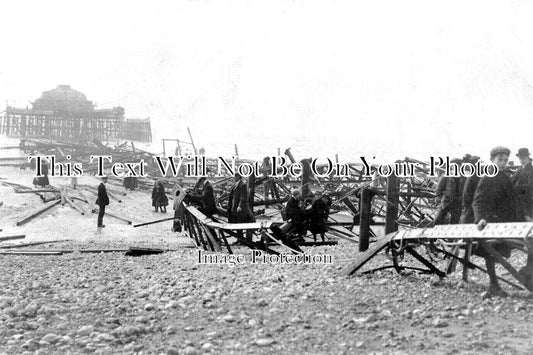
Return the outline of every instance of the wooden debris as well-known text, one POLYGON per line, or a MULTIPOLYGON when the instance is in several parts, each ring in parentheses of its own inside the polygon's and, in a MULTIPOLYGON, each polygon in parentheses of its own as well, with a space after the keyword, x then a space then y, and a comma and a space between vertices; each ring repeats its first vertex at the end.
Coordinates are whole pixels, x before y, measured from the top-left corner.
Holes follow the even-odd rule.
POLYGON ((171 218, 166 218, 142 223, 133 225, 133 227, 139 227, 154 224, 163 222, 167 221, 176 220, 180 218, 169 217, 171 218))
POLYGON ((128 251, 127 251, 125 255, 130 256, 140 256, 147 255, 160 254, 165 252, 165 250, 161 249, 148 248, 134 247, 130 247, 128 251))
MULTIPOLYGON (((105 211, 105 215, 109 216, 127 223, 128 224, 132 224, 132 221, 116 215, 106 212, 105 211)), ((96 209, 92 209, 91 212, 94 213, 98 213, 98 210, 96 209)))
POLYGON ((59 190, 51 189, 41 189, 35 190, 31 189, 33 190, 15 190, 15 193, 19 194, 30 193, 44 193, 49 192, 60 193, 60 191, 59 190))
POLYGON ((64 252, 52 251, 51 252, 45 251, 28 251, 30 252, 24 251, 10 251, 8 252, 4 251, 0 251, 0 255, 62 255, 63 253, 64 252))
POLYGON ((82 253, 103 253, 122 252, 126 252, 130 250, 131 249, 80 249, 79 252, 82 253))
POLYGON ((57 200, 36 211, 30 215, 26 217, 20 221, 17 222, 16 225, 19 226, 24 224, 32 220, 32 219, 48 210, 57 205, 60 204, 61 200, 57 200))
POLYGON ((18 248, 23 247, 40 245, 57 243, 69 241, 71 240, 51 240, 53 241, 48 241, 34 242, 22 244, 9 245, 3 246, 5 245, 0 246, 0 249, 7 249, 18 248))
POLYGON ((25 237, 25 235, 15 235, 11 236, 0 236, 0 241, 14 240, 19 239, 24 239, 25 237))
POLYGON ((66 193, 62 193, 61 196, 64 201, 66 201, 67 204, 78 212, 82 215, 85 215, 86 211, 80 206, 79 206, 72 201, 72 200, 66 193))

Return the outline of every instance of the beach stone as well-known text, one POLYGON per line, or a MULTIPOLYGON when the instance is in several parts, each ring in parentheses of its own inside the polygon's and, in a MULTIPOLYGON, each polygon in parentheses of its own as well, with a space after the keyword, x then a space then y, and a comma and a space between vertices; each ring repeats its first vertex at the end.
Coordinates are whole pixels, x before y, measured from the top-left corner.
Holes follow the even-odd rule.
POLYGON ((261 338, 256 341, 256 345, 261 346, 268 346, 270 345, 275 341, 271 338, 261 338))
POLYGON ((77 332, 77 335, 83 336, 87 336, 94 332, 94 327, 90 325, 89 325, 81 327, 77 332))

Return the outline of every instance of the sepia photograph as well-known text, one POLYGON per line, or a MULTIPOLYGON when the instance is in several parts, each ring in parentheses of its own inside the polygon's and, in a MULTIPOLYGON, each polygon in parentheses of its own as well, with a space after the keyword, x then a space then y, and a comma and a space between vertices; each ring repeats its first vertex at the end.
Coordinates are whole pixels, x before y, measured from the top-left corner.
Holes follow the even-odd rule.
POLYGON ((533 354, 533 0, 456 1, 388 0, 129 0, 4 0, 0 7, 0 355, 97 354, 199 355, 204 354, 533 354))

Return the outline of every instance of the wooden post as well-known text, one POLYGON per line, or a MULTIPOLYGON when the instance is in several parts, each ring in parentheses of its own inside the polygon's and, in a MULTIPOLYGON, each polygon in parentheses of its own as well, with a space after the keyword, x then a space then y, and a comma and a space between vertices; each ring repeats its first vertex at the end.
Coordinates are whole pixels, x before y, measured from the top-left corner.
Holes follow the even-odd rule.
POLYGON ((398 230, 398 225, 397 220, 398 216, 399 194, 399 179, 393 174, 387 178, 387 192, 386 196, 387 202, 385 222, 385 234, 389 234, 398 230))
POLYGON ((191 132, 189 127, 187 127, 188 133, 191 140, 191 144, 193 147, 193 148, 195 155, 198 155, 197 150, 195 146, 191 132))
POLYGON ((360 206, 359 213, 360 211, 359 237, 359 251, 362 252, 367 250, 369 246, 370 229, 371 213, 372 191, 366 188, 361 189, 360 206))
POLYGON ((464 258, 466 262, 463 266, 462 279, 463 281, 468 282, 468 270, 469 268, 467 263, 469 263, 472 250, 472 241, 470 240, 466 240, 466 244, 464 248, 464 258))

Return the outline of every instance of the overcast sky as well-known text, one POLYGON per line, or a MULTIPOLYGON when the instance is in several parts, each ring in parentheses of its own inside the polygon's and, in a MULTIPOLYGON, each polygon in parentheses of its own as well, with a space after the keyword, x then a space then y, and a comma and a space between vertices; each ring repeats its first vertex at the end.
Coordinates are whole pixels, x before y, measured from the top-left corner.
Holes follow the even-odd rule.
POLYGON ((295 155, 331 156, 338 152, 342 160, 349 161, 361 155, 400 158, 410 155, 423 159, 430 155, 458 155, 468 152, 486 156, 493 145, 507 145, 515 152, 520 146, 533 147, 533 1, 527 1, 214 1, 4 1, 0 1, 0 103, 24 108, 46 91, 64 83, 82 92, 100 108, 122 106, 130 118, 151 117, 154 138, 186 138, 186 127, 190 126, 197 144, 205 147, 208 155, 230 154, 236 142, 242 157, 257 157, 275 153, 277 148, 292 147, 295 155))

